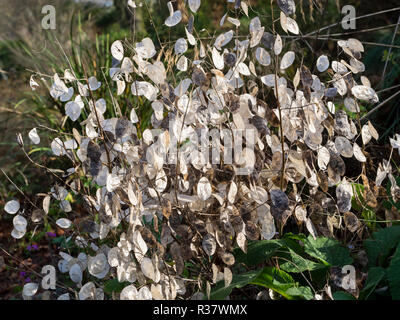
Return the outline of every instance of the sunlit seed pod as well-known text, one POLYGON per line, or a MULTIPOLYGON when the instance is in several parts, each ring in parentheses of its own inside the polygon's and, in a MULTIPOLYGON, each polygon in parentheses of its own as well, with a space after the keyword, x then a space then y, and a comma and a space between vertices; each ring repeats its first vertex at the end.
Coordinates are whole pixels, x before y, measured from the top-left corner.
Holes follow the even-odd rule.
POLYGON ((180 10, 174 11, 173 6, 171 1, 167 3, 170 12, 170 16, 165 20, 165 25, 169 27, 172 27, 178 24, 182 19, 182 15, 180 10))
POLYGON ((61 218, 57 220, 56 223, 59 227, 63 229, 67 229, 71 227, 72 223, 69 219, 63 218, 61 218))
POLYGON ((349 231, 354 233, 355 232, 361 227, 361 223, 359 221, 357 217, 354 213, 348 211, 344 213, 344 222, 346 226, 349 231))
POLYGON ((12 201, 9 201, 5 204, 4 209, 7 213, 12 214, 14 214, 18 212, 20 208, 20 204, 19 201, 15 200, 10 200, 12 201))
POLYGON ((318 58, 317 63, 317 68, 319 72, 323 72, 326 71, 329 67, 329 60, 327 56, 326 55, 322 55, 318 58))
POLYGON ((15 230, 19 231, 20 232, 26 232, 27 222, 26 218, 19 214, 13 218, 13 223, 15 230))
POLYGON ((122 61, 122 60, 124 56, 124 50, 123 45, 121 41, 118 40, 114 42, 113 43, 111 46, 111 53, 114 58, 120 61, 122 61))
POLYGON ((280 66, 280 69, 284 70, 290 67, 293 63, 295 59, 295 53, 292 51, 288 51, 290 52, 286 52, 282 58, 280 66))
POLYGON ((188 2, 190 10, 194 13, 196 13, 200 7, 201 4, 201 0, 189 0, 188 2))
POLYGON ((22 293, 24 296, 31 297, 35 295, 39 288, 39 284, 35 283, 26 283, 23 288, 22 293))
POLYGON ((291 15, 295 13, 296 9, 296 5, 294 1, 295 0, 278 0, 277 2, 280 9, 287 15, 291 15))

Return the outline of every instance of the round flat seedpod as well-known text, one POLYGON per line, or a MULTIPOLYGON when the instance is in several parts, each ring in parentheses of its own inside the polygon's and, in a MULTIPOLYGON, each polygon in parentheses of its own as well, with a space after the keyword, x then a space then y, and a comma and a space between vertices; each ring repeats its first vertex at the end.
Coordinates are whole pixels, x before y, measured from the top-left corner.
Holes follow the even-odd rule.
POLYGON ((277 2, 280 9, 287 15, 291 15, 295 13, 296 9, 296 5, 294 0, 278 0, 277 2))
POLYGON ((22 294, 25 296, 30 297, 34 296, 38 290, 39 289, 39 285, 36 283, 26 283, 23 288, 22 294))
POLYGON ((74 101, 69 101, 65 106, 66 115, 73 121, 75 121, 79 118, 81 114, 81 110, 82 110, 78 103, 77 103, 74 101))
POLYGON ((353 95, 358 99, 360 100, 377 102, 380 99, 378 99, 375 91, 370 87, 365 86, 361 85, 357 85, 359 86, 354 86, 351 90, 353 95))
POLYGON ((209 198, 210 198, 212 191, 211 185, 209 181, 206 177, 202 177, 199 181, 197 185, 197 194, 200 199, 204 201, 205 201, 209 198))
POLYGON ((4 209, 7 213, 12 214, 14 214, 18 212, 20 208, 20 204, 19 201, 15 200, 10 200, 12 201, 9 201, 5 204, 4 209))
POLYGON ((318 58, 317 63, 317 68, 319 72, 323 72, 327 70, 329 67, 330 62, 329 61, 328 57, 326 55, 322 55, 318 58))
POLYGON ((65 218, 61 218, 57 220, 56 223, 60 228, 65 229, 69 229, 67 228, 71 227, 72 223, 69 219, 65 218))
POLYGON ((123 61, 122 60, 124 57, 124 50, 122 42, 119 40, 118 40, 114 42, 113 43, 111 46, 111 53, 114 58, 119 61, 123 61))
POLYGON ((177 10, 170 16, 165 20, 165 25, 169 27, 172 27, 176 25, 182 20, 182 16, 181 11, 177 10))
POLYGON ((290 52, 286 52, 282 58, 280 66, 280 69, 284 70, 290 67, 293 63, 295 59, 295 53, 292 51, 288 51, 290 52))
POLYGON ((13 219, 13 223, 15 230, 20 231, 18 232, 23 232, 25 233, 27 225, 27 221, 26 218, 21 215, 16 215, 13 219))
POLYGON ((201 4, 201 0, 188 0, 189 7, 192 12, 195 13, 196 13, 199 8, 201 4))
POLYGON ((97 80, 97 78, 93 76, 88 79, 89 87, 91 91, 94 91, 100 88, 101 84, 101 82, 97 80))
POLYGON ((121 291, 120 295, 120 299, 123 300, 137 300, 138 292, 135 286, 133 285, 128 285, 121 291))
POLYGON ((214 65, 217 69, 222 70, 224 67, 224 60, 222 56, 215 47, 213 47, 212 52, 212 58, 214 65))
POLYGON ((350 158, 353 156, 353 147, 348 139, 344 137, 340 137, 340 136, 335 139, 335 146, 337 150, 343 157, 350 158))
POLYGON ((269 66, 271 63, 271 57, 269 53, 263 48, 262 47, 258 47, 256 50, 255 55, 258 62, 263 66, 269 66))
POLYGON ((141 42, 137 43, 136 44, 136 51, 140 57, 141 57, 144 59, 148 59, 153 57, 156 53, 155 47, 153 42, 150 38, 146 37, 141 42))
POLYGON ((176 54, 178 55, 182 54, 186 52, 188 48, 188 46, 187 42, 185 38, 180 38, 175 42, 174 49, 176 54))
POLYGON ((26 231, 26 230, 21 231, 17 230, 14 228, 11 233, 11 236, 16 239, 20 239, 25 235, 26 231))

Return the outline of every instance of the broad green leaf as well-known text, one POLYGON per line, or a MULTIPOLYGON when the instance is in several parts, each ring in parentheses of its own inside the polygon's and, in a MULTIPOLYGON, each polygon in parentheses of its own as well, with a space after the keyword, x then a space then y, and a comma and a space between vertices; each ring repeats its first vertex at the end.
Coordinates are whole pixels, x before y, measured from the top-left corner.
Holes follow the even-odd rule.
POLYGON ((298 241, 303 241, 307 238, 306 237, 305 235, 300 233, 301 234, 295 234, 290 232, 283 234, 283 239, 288 239, 298 241))
POLYGON ((336 291, 338 292, 334 292, 333 295, 334 300, 357 300, 354 296, 346 292, 342 291, 336 291))
POLYGON ((262 262, 264 262, 270 258, 286 248, 290 248, 294 252, 300 255, 304 254, 304 250, 298 241, 303 241, 306 239, 304 235, 301 234, 297 235, 290 233, 286 233, 282 239, 266 240, 258 241, 249 243, 247 249, 247 254, 243 253, 243 252, 240 248, 236 248, 234 252, 236 262, 245 264, 248 266, 254 266, 262 262))
POLYGON ((261 241, 253 242, 248 244, 247 250, 247 254, 243 253, 243 252, 240 248, 236 248, 234 252, 236 263, 243 263, 249 266, 254 266, 260 263, 265 261, 274 255, 278 249, 282 248, 282 240, 263 240, 261 241))
POLYGON ((350 256, 348 249, 342 247, 338 241, 330 238, 320 237, 314 240, 311 235, 304 241, 305 248, 305 252, 311 256, 319 260, 323 263, 327 265, 334 266, 343 266, 351 264, 353 260, 350 256))
POLYGON ((327 266, 323 264, 314 262, 303 257, 299 254, 290 248, 289 248, 282 252, 278 252, 277 254, 280 258, 278 259, 280 268, 285 271, 288 272, 298 273, 306 271, 312 271, 320 269, 327 268, 327 266))
POLYGON ((286 294, 294 297, 298 296, 303 298, 307 300, 311 300, 315 297, 310 287, 305 286, 301 286, 297 287, 298 286, 293 286, 286 291, 286 294))
POLYGON ((299 243, 306 241, 306 236, 302 234, 294 235, 296 234, 289 233, 287 234, 285 234, 283 238, 281 240, 283 244, 287 247, 292 249, 294 251, 299 254, 304 254, 304 247, 299 243))
POLYGON ((240 288, 248 284, 256 278, 263 271, 257 270, 259 271, 251 271, 243 274, 235 275, 233 277, 232 281, 230 285, 226 287, 224 287, 224 281, 222 281, 218 282, 214 290, 212 290, 210 296, 210 300, 224 300, 231 293, 234 288, 240 288))
POLYGON ((210 298, 212 300, 222 300, 229 296, 234 288, 240 288, 250 284, 262 286, 273 290, 290 300, 303 298, 306 299, 313 299, 314 296, 310 288, 299 286, 288 273, 273 267, 265 267, 264 269, 257 271, 252 271, 238 275, 234 275, 231 284, 224 288, 224 281, 218 282, 215 289, 211 291, 210 298))
POLYGON ((130 283, 124 282, 119 282, 118 279, 111 279, 105 282, 104 291, 107 293, 117 292, 121 292, 122 291, 124 287, 125 287, 130 283))
POLYGON ((387 270, 387 275, 389 283, 389 286, 392 298, 396 300, 400 300, 400 244, 399 244, 387 270))
POLYGON ((310 260, 305 252, 304 247, 299 243, 304 243, 307 239, 305 235, 301 234, 295 235, 297 234, 287 233, 281 240, 284 244, 284 248, 276 250, 276 256, 280 257, 279 262, 280 268, 287 272, 292 272, 297 273, 307 271, 312 271, 328 267, 326 265, 310 260))
POLYGON ((373 266, 380 265, 378 258, 382 261, 390 254, 390 251, 396 247, 400 241, 400 226, 393 226, 381 230, 377 232, 373 233, 371 239, 364 240, 364 244, 368 258, 369 266, 373 266))
POLYGON ((368 276, 365 284, 363 289, 360 293, 360 295, 359 299, 362 300, 366 300, 374 291, 377 286, 384 278, 386 274, 386 270, 380 267, 373 267, 368 270, 368 276))
POLYGON ((290 300, 302 298, 309 300, 315 298, 310 288, 297 286, 298 285, 289 274, 283 271, 273 267, 265 267, 261 273, 250 283, 252 284, 256 284, 273 290, 280 294, 284 297, 290 300))

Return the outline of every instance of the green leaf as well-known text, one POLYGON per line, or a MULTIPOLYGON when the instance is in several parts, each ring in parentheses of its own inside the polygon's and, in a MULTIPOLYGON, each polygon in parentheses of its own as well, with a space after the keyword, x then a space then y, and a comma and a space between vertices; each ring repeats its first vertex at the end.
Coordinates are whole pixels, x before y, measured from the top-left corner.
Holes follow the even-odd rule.
POLYGON ((285 233, 283 237, 284 240, 300 241, 304 242, 302 241, 306 240, 306 236, 303 234, 296 234, 288 232, 289 233, 285 233))
POLYGON ((22 292, 23 288, 22 286, 18 285, 16 285, 16 286, 12 288, 12 292, 15 293, 17 293, 22 292))
POLYGON ((285 234, 283 238, 281 240, 284 245, 289 248, 290 248, 297 253, 301 255, 305 254, 304 253, 304 247, 299 244, 305 241, 306 241, 306 236, 302 234, 294 235, 296 234, 289 233, 287 234, 285 234))
POLYGON ((30 155, 36 152, 45 151, 51 151, 51 148, 46 147, 43 147, 39 148, 34 148, 28 152, 28 155, 30 155))
POLYGON ((367 226, 373 230, 377 229, 376 228, 376 213, 372 210, 367 207, 363 210, 362 211, 362 216, 367 222, 367 226))
POLYGON ((307 300, 311 300, 315 297, 310 287, 305 286, 301 286, 297 287, 298 286, 292 286, 294 287, 290 287, 285 293, 291 296, 296 297, 296 296, 301 297, 307 300))
POLYGON ((349 252, 346 248, 342 247, 338 241, 330 238, 320 237, 314 240, 311 235, 304 241, 305 248, 305 252, 311 256, 319 260, 323 263, 330 266, 343 266, 351 264, 353 260, 350 256, 349 252))
POLYGON ((306 287, 299 287, 298 285, 289 274, 283 271, 273 267, 265 267, 261 273, 250 283, 259 285, 273 290, 280 294, 284 297, 290 300, 301 298, 309 300, 315 298, 310 288, 306 287))
POLYGON ((400 245, 398 245, 395 253, 393 257, 387 270, 387 275, 389 283, 389 286, 392 298, 396 300, 400 300, 400 245))
POLYGON ((239 248, 235 248, 234 253, 235 259, 237 263, 243 263, 249 266, 254 266, 260 263, 265 261, 271 257, 276 253, 278 249, 282 248, 282 241, 278 240, 264 240, 260 241, 254 242, 248 244, 247 251, 247 255, 239 248))
POLYGON ((334 300, 357 300, 354 296, 346 292, 342 291, 336 291, 338 292, 334 292, 333 295, 334 300))
POLYGON ((258 276, 263 270, 259 271, 252 271, 242 274, 237 275, 233 275, 232 281, 230 285, 226 287, 224 287, 224 281, 222 281, 218 282, 214 290, 211 291, 210 295, 210 299, 213 300, 224 300, 231 293, 234 288, 240 288, 248 284, 258 276))
POLYGON ((375 289, 380 282, 385 278, 386 273, 385 269, 384 269, 380 267, 373 267, 368 270, 368 276, 365 284, 363 289, 360 293, 359 299, 362 300, 366 300, 375 290, 375 289))
POLYGON ((306 237, 302 234, 297 235, 290 233, 286 233, 282 239, 266 240, 258 241, 249 243, 247 249, 247 254, 243 252, 240 248, 236 248, 234 252, 236 262, 245 264, 248 266, 254 266, 262 262, 264 262, 273 256, 278 254, 280 252, 286 250, 286 248, 290 248, 294 252, 301 256, 304 252, 304 250, 298 241, 305 241, 306 237))
POLYGON ((351 200, 352 206, 352 208, 359 212, 362 212, 363 208, 363 207, 360 203, 360 202, 365 205, 365 201, 363 197, 364 187, 363 185, 355 183, 353 183, 352 186, 353 186, 354 194, 351 200))
POLYGON ((380 265, 378 258, 383 262, 385 258, 389 255, 391 250, 395 248, 398 244, 400 240, 400 226, 393 226, 381 230, 377 232, 373 233, 371 239, 364 240, 364 244, 368 258, 369 266, 373 266, 380 265))
POLYGON ((287 272, 299 273, 306 271, 312 271, 320 269, 327 268, 327 266, 323 264, 314 262, 303 257, 299 254, 290 248, 288 248, 286 252, 279 252, 277 253, 280 258, 278 259, 280 268, 281 269, 287 272))
POLYGON ((125 282, 119 282, 118 279, 111 279, 107 281, 106 280, 104 287, 104 291, 107 293, 117 292, 121 292, 125 286, 129 285, 129 283, 125 282))
POLYGON ((212 300, 223 300, 228 297, 234 288, 241 288, 249 284, 262 286, 273 290, 290 300, 303 298, 306 299, 313 299, 314 296, 310 288, 299 286, 288 273, 273 267, 265 267, 264 269, 257 271, 252 271, 238 275, 234 275, 231 284, 224 288, 224 281, 218 282, 215 288, 211 291, 210 298, 212 300))

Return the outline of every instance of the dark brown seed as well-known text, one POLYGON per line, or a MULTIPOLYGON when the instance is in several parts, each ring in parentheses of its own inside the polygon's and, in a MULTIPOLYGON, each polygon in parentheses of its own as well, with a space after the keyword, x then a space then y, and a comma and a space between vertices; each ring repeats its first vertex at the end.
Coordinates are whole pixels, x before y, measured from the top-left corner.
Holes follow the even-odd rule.
POLYGON ((227 53, 225 54, 224 55, 224 62, 227 66, 232 67, 234 67, 236 62, 236 55, 232 53, 227 53))
POLYGON ((233 254, 226 252, 223 252, 219 253, 219 255, 220 259, 227 265, 230 266, 234 264, 235 263, 235 259, 233 255, 233 254))
POLYGON ((169 218, 169 222, 172 229, 175 230, 178 228, 181 223, 180 217, 176 210, 173 210, 169 218))
POLYGON ((367 188, 367 186, 364 188, 363 197, 365 200, 367 205, 373 208, 376 208, 378 204, 375 196, 371 190, 369 186, 367 188))
MULTIPOLYGON (((328 173, 329 177, 334 177, 337 175, 342 176, 345 174, 346 168, 345 164, 343 160, 339 155, 332 153, 331 153, 330 157, 330 161, 328 164, 328 173)), ((334 180, 336 179, 331 179, 334 180)))
POLYGON ((307 67, 303 65, 301 68, 300 76, 302 83, 304 87, 311 87, 313 83, 313 80, 312 75, 310 71, 307 67))
POLYGON ((192 80, 195 85, 200 87, 206 84, 207 80, 208 80, 206 74, 199 68, 194 68, 192 75, 192 80))
POLYGON ((79 222, 78 228, 80 232, 84 232, 89 233, 94 232, 96 229, 96 225, 93 221, 89 220, 83 220, 79 222))
POLYGON ((287 196, 282 190, 276 189, 274 190, 270 190, 270 196, 272 203, 273 207, 276 207, 279 211, 283 211, 288 209, 289 204, 289 200, 287 196))
POLYGON ((249 122, 255 126, 258 131, 262 136, 266 135, 270 133, 270 131, 267 125, 268 125, 268 122, 263 118, 257 115, 256 115, 249 120, 249 122))
POLYGON ((246 234, 248 238, 248 239, 253 240, 258 240, 260 236, 260 232, 258 227, 254 222, 250 221, 249 220, 246 224, 246 229, 245 227, 246 234))
POLYGON ((355 232, 360 228, 361 224, 355 214, 351 212, 347 212, 345 213, 344 214, 344 222, 346 226, 349 231, 354 233, 355 232))
POLYGON ((40 209, 37 209, 33 211, 31 217, 32 222, 37 223, 39 223, 42 219, 45 214, 45 212, 44 211, 40 209))
POLYGON ((236 232, 240 232, 242 230, 243 222, 242 218, 239 216, 232 216, 230 219, 230 221, 235 231, 236 232))
POLYGON ((323 192, 327 192, 328 190, 328 178, 326 174, 322 171, 318 171, 317 176, 317 180, 320 187, 323 192))
POLYGON ((224 99, 228 108, 231 112, 233 112, 239 109, 240 105, 240 97, 232 93, 226 93, 228 94, 224 94, 224 99))
POLYGON ((183 224, 179 226, 176 231, 178 235, 182 237, 183 239, 188 240, 192 238, 193 236, 193 232, 191 228, 188 226, 183 224))
POLYGON ((174 242, 171 246, 170 249, 170 253, 175 263, 176 273, 179 275, 183 272, 184 268, 184 262, 182 257, 181 248, 178 243, 174 242))
POLYGON ((120 137, 126 136, 131 134, 133 130, 133 125, 131 121, 130 121, 126 118, 119 118, 117 121, 115 131, 117 139, 118 138, 122 138, 120 137))
POLYGON ((87 151, 87 156, 88 156, 90 160, 97 161, 95 162, 99 161, 99 160, 101 156, 100 147, 92 141, 91 140, 88 144, 87 151))
POLYGON ((268 32, 264 32, 264 33, 261 40, 262 45, 266 47, 267 49, 272 50, 274 45, 275 40, 274 36, 270 33, 268 32))

